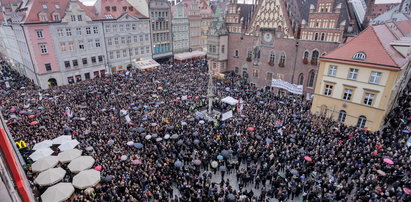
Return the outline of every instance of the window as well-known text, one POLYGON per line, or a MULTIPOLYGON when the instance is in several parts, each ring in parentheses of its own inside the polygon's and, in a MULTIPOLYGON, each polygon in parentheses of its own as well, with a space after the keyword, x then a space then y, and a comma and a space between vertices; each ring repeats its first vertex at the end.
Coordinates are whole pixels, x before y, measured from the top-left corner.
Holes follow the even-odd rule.
POLYGON ((273 65, 275 60, 275 53, 273 52, 270 53, 269 62, 272 66, 273 65))
POLYGON ((66 28, 66 36, 72 36, 71 29, 70 28, 66 28))
POLYGON ((273 75, 273 73, 269 72, 267 72, 266 77, 267 82, 268 81, 272 81, 273 75))
POLYGON ((138 48, 135 48, 135 55, 138 55, 139 53, 138 48))
POLYGON ((84 44, 82 40, 80 41, 78 41, 79 49, 84 50, 84 44))
POLYGON ((92 58, 91 56, 91 61, 92 63, 96 63, 97 61, 96 62, 96 57, 94 55, 92 58))
POLYGON ((74 50, 74 42, 69 42, 69 50, 72 51, 74 50))
POLYGON ((98 34, 98 27, 93 27, 93 30, 94 34, 98 34))
POLYGON ((75 81, 74 82, 74 77, 67 77, 68 82, 69 84, 73 84, 75 81))
POLYGON ((239 52, 240 51, 236 50, 234 52, 234 57, 239 57, 239 52))
POLYGON ((353 93, 352 89, 345 89, 344 92, 343 99, 345 100, 349 100, 347 101, 351 100, 352 94, 353 93))
POLYGON ((52 71, 51 65, 52 64, 48 63, 46 65, 45 63, 45 68, 47 72, 52 71))
POLYGON ((348 79, 352 80, 356 80, 358 75, 359 70, 354 68, 350 68, 348 76, 348 79))
POLYGON ((258 70, 253 70, 253 77, 258 77, 258 70))
POLYGON ((366 58, 366 54, 363 52, 358 52, 354 54, 352 58, 355 60, 365 60, 366 58))
POLYGON ((130 44, 131 42, 131 36, 127 36, 127 44, 130 44))
POLYGON ((136 24, 132 24, 132 30, 136 30, 137 26, 136 24))
POLYGON ((76 28, 76 34, 79 36, 83 35, 82 34, 81 28, 76 28))
POLYGON ((83 58, 82 61, 83 65, 87 65, 87 58, 83 58))
POLYGON ((94 47, 98 47, 97 48, 101 46, 100 41, 99 39, 95 39, 95 44, 96 46, 94 47))
POLYGON ((103 61, 103 55, 99 55, 98 57, 98 61, 101 62, 103 61))
POLYGON ((116 52, 116 57, 119 58, 121 57, 120 52, 118 49, 116 52))
POLYGON ((140 42, 144 41, 143 40, 143 35, 139 35, 140 42))
POLYGON ((124 27, 121 23, 119 26, 120 32, 123 32, 124 31, 124 27))
POLYGON ((332 85, 326 84, 325 87, 324 95, 329 96, 331 96, 333 87, 332 85))
POLYGON ((76 21, 76 16, 74 15, 69 16, 71 17, 71 21, 76 21))
POLYGON ((109 56, 111 60, 112 59, 114 58, 114 53, 113 52, 109 52, 109 56))
POLYGON ((247 57, 251 59, 252 57, 252 51, 250 50, 248 50, 247 57))
POLYGON ((116 45, 120 44, 119 43, 118 37, 115 37, 114 40, 114 44, 116 45))
POLYGON ((43 30, 36 30, 37 36, 39 38, 44 38, 43 34, 43 30))
POLYGON ((357 123, 357 127, 361 128, 365 128, 365 126, 367 119, 365 116, 360 116, 358 119, 357 123))
POLYGON ((371 93, 365 93, 364 100, 364 102, 362 102, 366 105, 370 105, 371 106, 373 102, 374 97, 375 95, 371 93))
POLYGON ((42 55, 43 54, 47 54, 48 53, 47 49, 46 44, 39 44, 40 50, 42 55))
POLYGON ((59 37, 63 37, 64 35, 63 30, 61 29, 57 29, 57 33, 59 37))
POLYGON ((111 25, 106 25, 105 28, 107 33, 109 33, 111 31, 110 26, 111 25))
POLYGON ((281 54, 279 62, 279 66, 280 66, 284 67, 285 65, 286 58, 285 53, 281 53, 281 54))
POLYGON ((145 34, 145 40, 148 41, 149 39, 149 35, 147 34, 145 34))
POLYGON ((317 50, 314 50, 312 53, 312 55, 311 64, 316 65, 318 63, 319 53, 317 50))
POLYGON ((308 61, 309 56, 309 52, 308 51, 304 51, 303 59, 308 61))
POLYGON ((346 118, 346 111, 342 110, 339 112, 338 121, 339 122, 344 123, 346 118))
POLYGON ((369 83, 375 84, 379 84, 379 83, 381 79, 382 73, 380 72, 372 72, 369 80, 369 83))
POLYGON ((78 15, 77 18, 78 21, 82 21, 82 15, 78 15))
POLYGON ((93 40, 91 39, 88 40, 88 45, 91 50, 94 46, 93 40))
POLYGON ((117 32, 117 25, 115 24, 112 25, 113 29, 113 32, 117 32))
POLYGON ((225 46, 223 44, 221 47, 221 53, 224 53, 225 51, 225 46))
POLYGON ((130 24, 126 24, 126 30, 129 31, 130 29, 130 24))
POLYGON ((86 27, 86 34, 91 34, 91 28, 90 27, 86 27))
POLYGON ((303 85, 304 83, 304 75, 302 72, 298 77, 297 85, 298 84, 299 85, 303 85))
POLYGON ((56 9, 60 9, 61 8, 60 5, 56 4, 55 7, 56 9))
POLYGON ((331 76, 335 77, 336 76, 337 66, 333 65, 330 65, 328 71, 328 76, 331 76))
POLYGON ((314 87, 315 80, 316 74, 315 76, 315 71, 313 70, 311 70, 309 74, 307 86, 311 88, 314 87))
POLYGON ((62 52, 66 51, 66 44, 67 43, 63 42, 61 44, 60 42, 60 47, 62 52))
POLYGON ((146 49, 146 53, 149 53, 150 51, 148 46, 144 49, 146 49))
POLYGON ((84 76, 85 74, 85 79, 88 80, 90 79, 90 73, 85 73, 84 76))
MULTIPOLYGON (((65 68, 70 68, 71 67, 70 62, 71 61, 64 61, 65 68)), ((74 67, 74 64, 73 65, 74 67)))
POLYGON ((108 45, 111 46, 112 44, 112 40, 113 39, 109 38, 107 40, 108 45))
POLYGON ((116 6, 112 6, 112 11, 116 11, 116 6))
POLYGON ((121 43, 124 44, 125 44, 125 37, 121 37, 121 43))
POLYGON ((74 67, 78 67, 78 60, 72 60, 73 66, 74 67))
POLYGON ((121 52, 123 52, 123 57, 126 57, 127 55, 127 50, 125 49, 121 52))

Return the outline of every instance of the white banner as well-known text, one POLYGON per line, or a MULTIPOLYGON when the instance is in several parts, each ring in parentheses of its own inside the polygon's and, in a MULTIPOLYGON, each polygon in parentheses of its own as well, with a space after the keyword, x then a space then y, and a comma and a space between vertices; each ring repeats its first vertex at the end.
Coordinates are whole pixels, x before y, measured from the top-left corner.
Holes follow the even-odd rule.
POLYGON ((233 113, 231 109, 230 111, 227 112, 222 114, 222 119, 221 120, 223 121, 229 119, 229 118, 233 117, 233 113))
POLYGON ((302 95, 303 91, 303 85, 298 85, 289 83, 280 79, 273 79, 272 82, 272 87, 276 87, 279 88, 284 89, 292 93, 302 95))

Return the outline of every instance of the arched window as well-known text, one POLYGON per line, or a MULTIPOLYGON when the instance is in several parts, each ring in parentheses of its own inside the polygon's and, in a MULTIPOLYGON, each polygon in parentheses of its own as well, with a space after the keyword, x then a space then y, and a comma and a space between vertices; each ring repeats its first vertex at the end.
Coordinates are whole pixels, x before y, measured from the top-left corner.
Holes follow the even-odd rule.
POLYGON ((309 73, 308 81, 307 86, 312 88, 313 87, 314 87, 315 80, 316 74, 315 76, 315 71, 313 70, 312 69, 309 73))
POLYGON ((275 59, 275 55, 274 51, 271 51, 269 59, 269 63, 272 64, 274 64, 275 59))
POLYGON ((279 62, 279 66, 282 67, 286 66, 285 65, 286 57, 284 52, 282 52, 280 56, 279 62))
POLYGON ((339 122, 344 123, 346 118, 346 111, 342 110, 339 112, 338 121, 339 122))
POLYGON ((303 59, 306 60, 308 60, 309 56, 309 52, 308 51, 304 51, 303 59))
POLYGON ((234 52, 234 57, 239 57, 239 52, 240 51, 236 50, 234 52))
POLYGON ((300 75, 299 73, 298 80, 298 85, 303 85, 304 83, 304 76, 302 72, 300 75))
POLYGON ((252 50, 248 50, 247 55, 247 57, 251 59, 252 57, 252 50))
POLYGON ((312 55, 311 64, 316 65, 318 64, 319 52, 316 50, 315 49, 312 53, 312 55))
POLYGON ((319 36, 319 34, 317 33, 315 33, 314 40, 318 40, 319 36))
POLYGON ((367 118, 364 116, 360 116, 358 119, 357 123, 357 127, 361 128, 365 128, 366 122, 367 122, 367 118))
POLYGON ((324 41, 325 39, 325 33, 321 33, 321 41, 324 41))

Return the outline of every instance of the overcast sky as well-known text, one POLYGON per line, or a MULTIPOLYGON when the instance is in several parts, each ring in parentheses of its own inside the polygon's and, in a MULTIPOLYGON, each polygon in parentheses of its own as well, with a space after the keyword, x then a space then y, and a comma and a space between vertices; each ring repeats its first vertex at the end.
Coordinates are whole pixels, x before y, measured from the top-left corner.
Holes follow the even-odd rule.
MULTIPOLYGON (((402 1, 400 0, 376 0, 377 5, 378 4, 383 3, 398 3, 402 1)), ((82 2, 86 5, 93 5, 96 0, 79 0, 82 2)), ((251 2, 253 0, 244 0, 247 1, 251 2)), ((242 2, 242 0, 239 0, 239 2, 242 2)))

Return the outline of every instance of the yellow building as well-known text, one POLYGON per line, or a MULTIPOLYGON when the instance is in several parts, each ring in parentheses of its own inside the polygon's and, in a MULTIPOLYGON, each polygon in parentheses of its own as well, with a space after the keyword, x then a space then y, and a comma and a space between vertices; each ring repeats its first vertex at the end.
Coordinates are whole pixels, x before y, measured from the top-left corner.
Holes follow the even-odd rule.
POLYGON ((379 130, 384 123, 384 118, 394 104, 398 94, 405 86, 410 77, 411 39, 411 20, 375 26, 371 26, 339 48, 320 58, 320 64, 313 101, 311 109, 312 113, 343 123, 350 126, 356 126, 360 128, 367 128, 372 131, 379 130))

